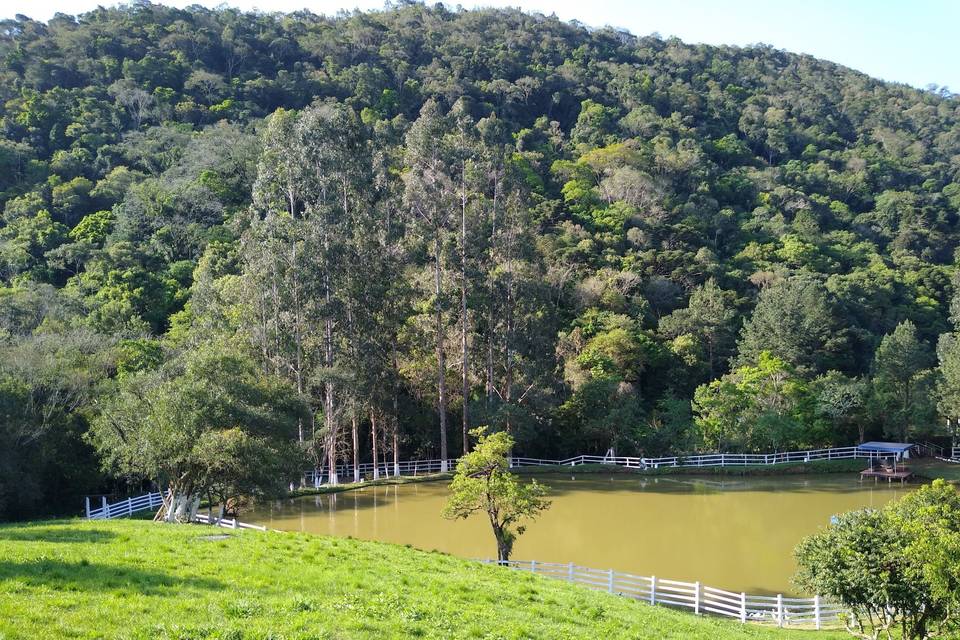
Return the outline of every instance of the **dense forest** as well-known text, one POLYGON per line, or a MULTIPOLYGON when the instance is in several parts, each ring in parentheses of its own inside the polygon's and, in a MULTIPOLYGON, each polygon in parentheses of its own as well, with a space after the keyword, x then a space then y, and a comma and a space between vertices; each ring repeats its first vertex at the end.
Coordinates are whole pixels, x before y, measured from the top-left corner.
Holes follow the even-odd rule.
POLYGON ((118 490, 149 477, 226 476, 259 488, 265 479, 234 474, 237 461, 259 456, 282 483, 278 469, 371 459, 455 457, 467 447, 466 431, 482 424, 512 433, 518 454, 542 456, 772 450, 850 444, 869 437, 943 438, 960 409, 960 299, 955 297, 960 221, 960 100, 947 91, 888 84, 829 62, 765 47, 712 47, 573 24, 512 10, 460 10, 403 2, 377 12, 336 15, 244 13, 230 8, 181 10, 140 2, 39 23, 21 15, 0 25, 0 518, 77 508, 79 494, 118 490))

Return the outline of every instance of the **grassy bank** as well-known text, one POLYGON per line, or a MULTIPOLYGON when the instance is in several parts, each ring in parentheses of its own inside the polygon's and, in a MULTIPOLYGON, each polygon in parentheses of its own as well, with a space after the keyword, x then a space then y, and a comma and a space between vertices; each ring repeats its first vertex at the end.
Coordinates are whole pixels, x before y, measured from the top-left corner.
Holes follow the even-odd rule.
POLYGON ((953 484, 960 484, 960 464, 946 462, 933 459, 919 459, 921 460, 911 461, 910 467, 916 475, 929 480, 940 478, 944 479, 953 484))
POLYGON ((792 632, 675 612, 548 579, 394 545, 299 534, 219 530, 199 526, 169 525, 130 520, 104 522, 75 520, 0 526, 0 639, 49 638, 298 639, 397 638, 700 638, 704 639, 765 638, 841 638, 839 633, 792 632))

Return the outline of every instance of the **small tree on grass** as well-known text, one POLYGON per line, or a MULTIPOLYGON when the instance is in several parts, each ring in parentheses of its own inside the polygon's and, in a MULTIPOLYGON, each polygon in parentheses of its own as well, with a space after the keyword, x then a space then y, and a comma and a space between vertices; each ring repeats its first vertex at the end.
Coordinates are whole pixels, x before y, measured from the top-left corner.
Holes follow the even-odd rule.
POLYGON ((443 512, 444 517, 450 519, 466 518, 476 512, 486 512, 490 522, 497 545, 498 561, 509 560, 515 538, 525 532, 525 526, 519 523, 524 520, 533 519, 542 511, 548 508, 550 503, 544 497, 548 489, 534 480, 528 484, 522 484, 515 475, 508 472, 508 456, 515 442, 505 431, 487 435, 484 427, 470 431, 477 441, 474 450, 460 458, 450 488, 451 494, 443 512))
POLYGON ((108 470, 128 477, 148 478, 165 489, 164 504, 156 518, 171 521, 192 520, 202 496, 224 501, 229 497, 254 494, 277 489, 302 469, 303 455, 296 443, 298 421, 306 412, 295 392, 277 379, 262 375, 248 358, 220 347, 206 346, 185 354, 158 369, 124 377, 112 398, 106 402, 93 422, 89 438, 100 453, 108 470))
POLYGON ((795 551, 799 566, 795 581, 802 588, 834 599, 850 610, 846 628, 856 637, 873 640, 880 638, 924 639, 949 631, 958 625, 957 614, 960 603, 960 494, 943 480, 937 481, 879 510, 863 510, 845 514, 826 529, 803 540, 795 551))

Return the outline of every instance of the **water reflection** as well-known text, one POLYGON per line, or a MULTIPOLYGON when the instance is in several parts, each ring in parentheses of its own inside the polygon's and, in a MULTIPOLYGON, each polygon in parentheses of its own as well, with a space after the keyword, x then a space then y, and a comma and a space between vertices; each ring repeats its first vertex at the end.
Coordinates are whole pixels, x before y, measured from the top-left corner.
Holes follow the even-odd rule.
MULTIPOLYGON (((862 507, 878 507, 912 489, 908 486, 860 483, 856 476, 843 475, 766 478, 738 478, 569 474, 537 477, 550 487, 551 508, 516 541, 515 558, 565 562, 688 581, 698 580, 715 587, 759 593, 792 592, 789 579, 795 569, 791 550, 802 537, 827 524, 831 515, 862 507)), ((379 540, 444 551, 465 557, 489 557, 496 554, 488 523, 481 515, 466 521, 448 522, 439 515, 447 496, 446 483, 429 483, 372 487, 337 494, 319 495, 262 504, 244 519, 279 529, 379 540)))

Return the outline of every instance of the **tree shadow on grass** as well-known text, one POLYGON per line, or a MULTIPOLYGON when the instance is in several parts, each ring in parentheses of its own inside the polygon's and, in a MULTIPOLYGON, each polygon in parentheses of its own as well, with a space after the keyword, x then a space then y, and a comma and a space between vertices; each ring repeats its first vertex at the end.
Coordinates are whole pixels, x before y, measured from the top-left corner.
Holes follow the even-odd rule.
POLYGON ((40 526, 38 527, 22 527, 0 528, 0 541, 37 542, 64 543, 99 543, 108 542, 117 537, 116 533, 107 530, 78 528, 69 526, 40 526))
POLYGON ((44 587, 58 591, 89 592, 119 589, 136 592, 145 595, 163 595, 169 593, 178 593, 180 589, 189 588, 212 590, 220 590, 225 587, 221 582, 208 578, 172 576, 161 572, 130 567, 85 561, 69 562, 44 558, 32 561, 20 562, 0 560, 0 581, 15 581, 31 587, 44 587))

